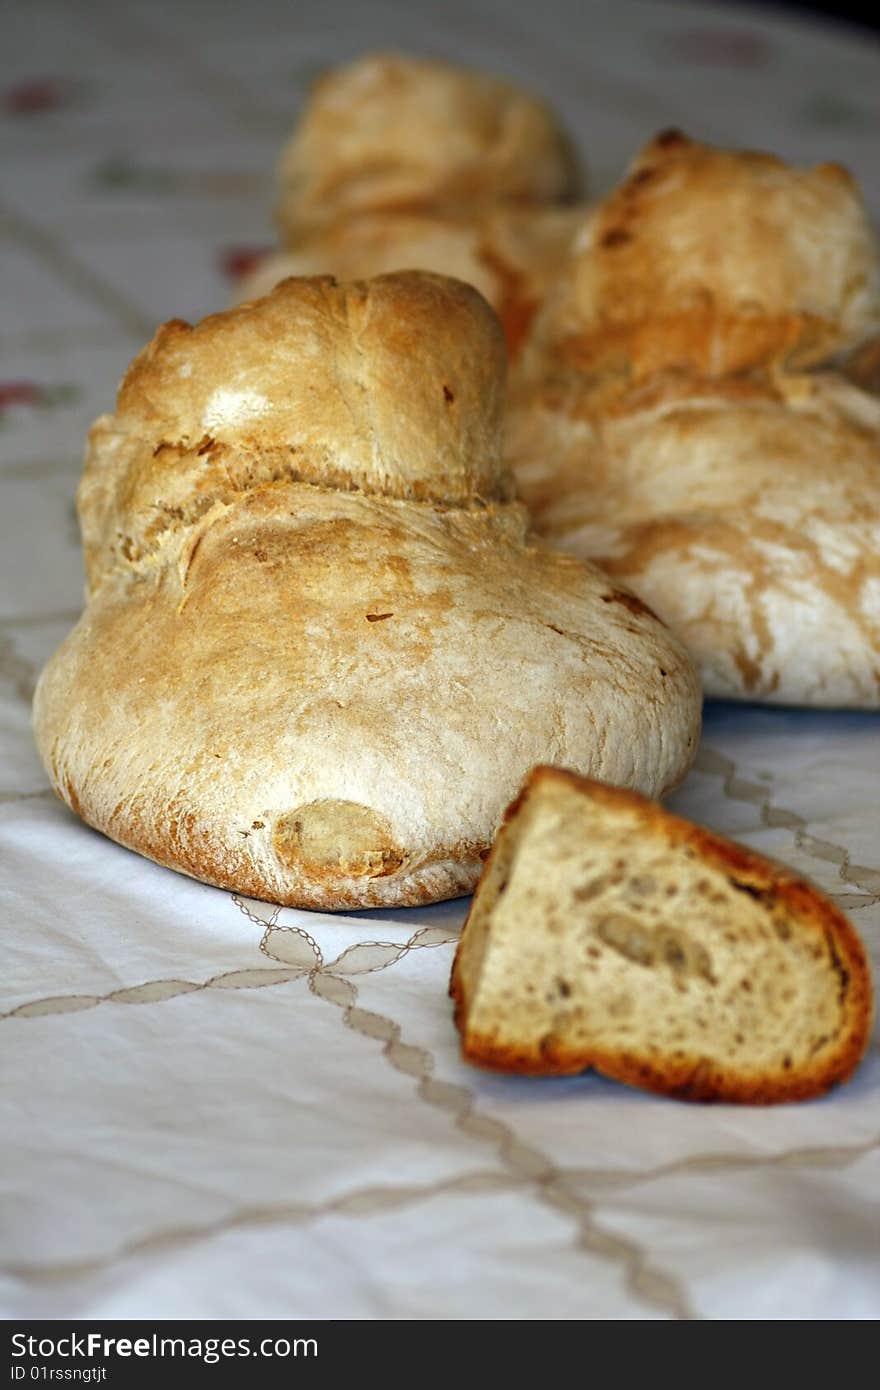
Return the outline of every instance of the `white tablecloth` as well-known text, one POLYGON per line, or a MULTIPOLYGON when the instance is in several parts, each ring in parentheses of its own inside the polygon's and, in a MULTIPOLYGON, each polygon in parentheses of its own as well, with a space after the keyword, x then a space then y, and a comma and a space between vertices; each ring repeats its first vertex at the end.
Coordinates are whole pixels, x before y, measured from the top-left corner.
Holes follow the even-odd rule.
MULTIPOLYGON (((429 909, 333 917, 247 903, 149 864, 83 827, 50 793, 29 738, 28 703, 37 670, 75 619, 83 589, 73 501, 86 425, 112 402, 117 377, 159 320, 222 308, 231 290, 225 268, 267 243, 272 164, 310 76, 323 65, 382 44, 457 57, 526 79, 560 106, 583 145, 597 190, 610 186, 641 141, 671 123, 713 140, 769 147, 794 160, 844 159, 880 212, 876 143, 880 65, 867 37, 716 7, 575 0, 317 4, 46 0, 5 14, 0 119, 4 285, 0 331, 0 620, 0 852, 3 866, 1 1311, 8 1316, 471 1318, 870 1317, 880 1314, 880 1061, 875 1043, 853 1084, 816 1103, 765 1110, 688 1106, 646 1096, 596 1078, 538 1081, 481 1074, 460 1063, 445 987, 464 902, 429 909)), ((709 707, 699 763, 673 805, 810 875, 853 915, 877 963, 880 923, 880 743, 877 716, 709 707)))

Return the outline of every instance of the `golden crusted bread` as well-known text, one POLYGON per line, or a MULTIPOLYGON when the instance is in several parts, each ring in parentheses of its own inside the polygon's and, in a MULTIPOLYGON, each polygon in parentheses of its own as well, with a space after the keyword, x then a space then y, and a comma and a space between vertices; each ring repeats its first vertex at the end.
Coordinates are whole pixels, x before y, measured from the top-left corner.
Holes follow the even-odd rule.
POLYGON ((509 352, 517 352, 562 263, 566 260, 573 237, 583 221, 582 208, 549 206, 545 208, 497 208, 481 213, 475 211, 469 222, 425 212, 369 213, 334 225, 292 249, 275 252, 260 260, 238 285, 236 299, 240 303, 267 293, 284 278, 329 272, 340 279, 370 278, 397 270, 429 269, 462 280, 479 290, 500 316, 509 352))
POLYGON ((535 324, 529 370, 538 375, 613 373, 631 382, 668 368, 715 378, 774 362, 802 368, 855 348, 880 334, 880 267, 877 244, 855 181, 841 165, 825 164, 803 172, 768 154, 721 150, 692 141, 675 130, 656 137, 635 160, 624 183, 591 212, 574 243, 572 257, 535 324))
POLYGON ((635 591, 678 633, 696 659, 707 695, 809 706, 869 708, 880 707, 880 402, 870 389, 877 374, 880 298, 877 251, 856 187, 837 165, 800 173, 771 156, 713 150, 670 131, 639 156, 625 184, 594 211, 563 275, 544 303, 516 368, 507 423, 506 454, 540 535, 573 554, 594 560, 635 591))
POLYGON ((87 574, 92 585, 105 569, 148 557, 181 522, 195 522, 215 504, 264 484, 292 481, 453 505, 509 499, 512 483, 500 464, 499 428, 503 403, 505 351, 496 319, 468 287, 436 277, 408 274, 340 288, 329 278, 285 281, 267 298, 205 319, 194 327, 177 320, 166 324, 134 360, 121 384, 115 415, 101 417, 93 427, 79 498, 87 574))
POLYGON ((530 765, 548 757, 656 793, 681 779, 698 741, 701 691, 681 646, 645 608, 598 572, 535 542, 498 459, 504 354, 498 321, 475 290, 440 277, 403 272, 367 283, 287 280, 267 299, 190 326, 167 324, 133 364, 120 389, 117 412, 94 425, 79 499, 91 598, 83 618, 44 672, 35 697, 35 737, 55 787, 79 816, 126 846, 208 882, 281 903, 329 910, 433 901, 472 890, 504 805, 530 765))
POLYGON ((284 241, 293 247, 331 225, 366 213, 430 211, 468 222, 476 210, 501 203, 538 205, 570 201, 580 192, 581 171, 571 143, 550 110, 530 93, 493 76, 446 62, 380 52, 332 70, 317 83, 299 123, 280 160, 277 220, 284 241))
POLYGON ((850 923, 818 890, 789 871, 666 811, 642 797, 550 767, 538 767, 508 811, 482 876, 455 958, 451 984, 464 1057, 478 1065, 533 1075, 571 1075, 590 1067, 633 1086, 690 1100, 769 1103, 809 1099, 848 1079, 865 1051, 871 1028, 872 989, 864 948, 850 923))
POLYGON ((582 174, 570 142, 551 112, 529 93, 490 75, 434 60, 379 53, 333 70, 318 83, 280 163, 277 221, 285 249, 265 259, 238 285, 239 302, 266 293, 284 277, 330 273, 343 280, 371 277, 401 269, 425 269, 453 276, 477 287, 499 313, 510 347, 516 349, 583 219, 583 208, 571 205, 581 189, 582 174))
POLYGON ((681 638, 697 663, 708 696, 817 707, 880 708, 880 401, 832 375, 778 376, 774 383, 661 381, 617 399, 612 410, 555 408, 547 398, 522 400, 509 421, 509 458, 539 533, 568 553, 593 560, 650 605, 681 638))

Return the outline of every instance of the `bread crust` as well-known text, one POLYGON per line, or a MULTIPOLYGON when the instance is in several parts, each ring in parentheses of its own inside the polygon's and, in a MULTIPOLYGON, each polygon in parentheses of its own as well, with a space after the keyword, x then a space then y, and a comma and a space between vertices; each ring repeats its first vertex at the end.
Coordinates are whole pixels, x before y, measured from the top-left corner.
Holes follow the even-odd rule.
POLYGON ((564 271, 535 320, 513 375, 505 451, 540 534, 569 553, 593 560, 655 608, 695 656, 708 696, 830 708, 880 708, 880 399, 871 393, 880 338, 880 254, 857 189, 848 174, 835 164, 801 172, 768 155, 716 150, 667 131, 638 156, 624 184, 592 212, 564 271))
POLYGON ((281 156, 278 173, 280 193, 276 216, 283 241, 293 248, 327 227, 369 213, 439 213, 467 223, 477 210, 503 203, 519 206, 570 202, 580 194, 582 174, 572 143, 548 107, 524 89, 491 75, 454 64, 393 53, 377 53, 330 70, 316 84, 295 131, 281 156))
MULTIPOLYGON (((839 1044, 831 1054, 795 1075, 727 1066, 695 1056, 668 1060, 660 1067, 633 1049, 570 1049, 555 1040, 539 1048, 500 1046, 492 1039, 473 1032, 467 1025, 468 1004, 461 976, 462 945, 458 948, 451 972, 450 993, 455 1005, 454 1022, 462 1037, 462 1055, 469 1061, 492 1070, 529 1075, 572 1075, 591 1069, 611 1078, 658 1094, 693 1101, 756 1104, 772 1104, 816 1098, 850 1077, 864 1054, 870 1036, 873 1014, 873 993, 869 966, 862 941, 846 917, 812 884, 778 864, 671 813, 637 792, 608 786, 559 767, 541 766, 534 768, 508 810, 484 868, 481 883, 491 875, 496 856, 503 847, 503 829, 515 821, 536 789, 556 780, 612 810, 623 807, 634 809, 643 823, 645 837, 659 836, 672 848, 687 847, 704 862, 719 869, 747 893, 769 896, 796 917, 800 926, 825 940, 841 982, 841 1000, 846 1002, 839 1044)), ((481 898, 479 884, 462 932, 462 941, 481 898)))
POLYGON ((781 363, 799 370, 856 348, 880 335, 880 262, 877 243, 856 183, 842 166, 827 163, 803 172, 768 154, 721 150, 692 141, 676 130, 660 133, 636 158, 624 182, 588 215, 569 264, 535 324, 531 354, 533 372, 625 373, 631 382, 671 368, 711 379, 781 363))
POLYGON ((94 427, 79 499, 91 596, 83 618, 41 677, 35 699, 36 741, 56 789, 79 816, 124 845, 197 878, 277 903, 330 910, 429 902, 471 891, 501 810, 528 765, 557 752, 576 765, 657 791, 684 776, 699 738, 700 691, 690 662, 656 617, 611 601, 605 576, 534 541, 522 505, 510 500, 498 442, 504 355, 497 321, 475 290, 415 272, 344 287, 327 280, 286 282, 267 300, 190 326, 169 324, 134 362, 121 387, 117 412, 94 427))
POLYGON ((513 84, 462 66, 390 53, 368 55, 328 72, 316 85, 279 163, 276 219, 284 250, 260 263, 238 286, 239 302, 266 293, 284 277, 330 273, 343 280, 362 279, 404 269, 430 269, 474 284, 498 312, 511 350, 517 350, 583 216, 581 167, 568 137, 545 104, 513 84))
POLYGON ((592 560, 651 605, 683 641, 699 666, 707 696, 831 708, 879 708, 880 700, 880 402, 831 373, 798 377, 788 374, 762 382, 716 382, 655 378, 645 389, 605 398, 595 411, 583 396, 562 404, 534 396, 519 400, 509 416, 507 456, 540 535, 567 552, 592 560))
POLYGON ((473 285, 498 313, 510 354, 516 356, 584 218, 583 206, 509 207, 503 205, 483 210, 471 207, 467 219, 436 211, 365 212, 335 223, 260 261, 238 285, 235 300, 239 304, 266 294, 286 277, 329 273, 342 280, 370 278, 398 270, 427 268, 473 285))

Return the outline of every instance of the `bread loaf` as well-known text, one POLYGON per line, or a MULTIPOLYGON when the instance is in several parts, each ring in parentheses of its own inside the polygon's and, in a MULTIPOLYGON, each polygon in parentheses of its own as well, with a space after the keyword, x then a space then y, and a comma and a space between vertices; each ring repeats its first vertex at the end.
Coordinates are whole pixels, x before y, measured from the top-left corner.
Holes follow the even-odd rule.
POLYGON ((615 781, 658 793, 681 779, 696 749, 700 711, 699 683, 679 644, 644 607, 591 567, 552 552, 534 540, 499 459, 505 354, 498 320, 477 293, 463 284, 429 275, 400 274, 346 286, 327 279, 285 281, 268 298, 191 326, 169 323, 134 361, 120 388, 116 412, 94 425, 79 500, 89 586, 88 610, 41 677, 35 700, 36 740, 55 787, 82 819, 132 849, 210 883, 285 904, 332 909, 428 902, 472 890, 506 801, 536 759, 557 758, 615 781))
POLYGON ((591 215, 567 268, 538 317, 515 374, 507 431, 507 454, 540 533, 570 553, 594 560, 638 594, 677 632, 697 660, 708 695, 798 705, 876 709, 880 703, 880 398, 870 391, 880 313, 877 249, 856 189, 838 165, 801 173, 768 156, 718 151, 669 135, 658 139, 640 156, 625 184, 591 215))
POLYGON ((685 1099, 764 1103, 807 1099, 850 1077, 864 1051, 870 1034, 872 994, 864 948, 847 920, 817 889, 785 869, 665 811, 645 798, 545 766, 534 770, 507 814, 478 887, 454 962, 451 987, 464 1057, 478 1065, 533 1075, 571 1075, 590 1067, 625 1083, 685 1099))
POLYGON ((260 263, 238 288, 240 301, 269 291, 281 278, 328 272, 342 279, 366 278, 401 269, 432 270, 459 278, 479 289, 500 314, 510 346, 518 346, 583 216, 575 204, 582 187, 582 173, 570 141, 547 106, 512 83, 453 64, 395 54, 375 54, 330 71, 317 84, 280 162, 276 220, 284 249, 260 263))
POLYGON ((468 220, 475 210, 504 205, 541 205, 570 202, 581 190, 581 170, 572 146, 552 112, 538 99, 510 82, 456 64, 395 53, 369 54, 330 71, 317 82, 298 125, 280 157, 277 221, 286 243, 296 245, 332 225, 368 213, 422 210, 446 214, 454 220, 468 220))

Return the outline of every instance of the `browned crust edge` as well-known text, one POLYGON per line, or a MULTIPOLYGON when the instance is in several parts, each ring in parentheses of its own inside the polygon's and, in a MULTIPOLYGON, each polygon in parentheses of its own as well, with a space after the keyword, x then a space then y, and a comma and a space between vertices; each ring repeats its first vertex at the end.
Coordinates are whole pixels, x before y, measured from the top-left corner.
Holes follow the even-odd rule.
POLYGON ((208 830, 190 837, 185 845, 143 817, 120 815, 107 821, 85 805, 68 780, 66 785, 55 784, 56 794, 85 824, 127 850, 206 885, 279 906, 330 913, 371 909, 425 906, 472 894, 490 849, 484 844, 463 842, 441 848, 397 874, 360 879, 333 878, 305 875, 294 889, 278 892, 261 874, 245 853, 226 859, 208 830))
POLYGON ((661 318, 602 323, 601 330, 572 331, 550 346, 548 357, 558 364, 589 375, 616 363, 628 362, 630 373, 639 379, 672 366, 694 370, 707 379, 732 375, 763 364, 785 362, 791 367, 812 364, 836 348, 841 334, 832 322, 806 312, 749 317, 739 316, 714 305, 702 311, 664 314, 661 318), (724 343, 722 367, 718 363, 718 342, 724 343))
MULTIPOLYGON (((473 1064, 493 1070, 531 1076, 573 1075, 591 1068, 610 1078, 657 1094, 690 1101, 754 1104, 774 1104, 816 1098, 849 1079, 864 1055, 870 1037, 873 1015, 872 979, 863 943, 851 923, 814 885, 777 864, 672 813, 638 793, 597 782, 565 769, 542 765, 534 768, 502 819, 502 828, 512 822, 537 786, 556 779, 608 806, 635 808, 646 822, 646 834, 658 828, 672 845, 684 845, 742 885, 783 902, 801 924, 824 934, 840 978, 844 1009, 843 1033, 833 1054, 796 1075, 736 1069, 695 1056, 659 1067, 631 1050, 571 1050, 547 1041, 542 1047, 518 1049, 495 1044, 491 1039, 466 1033, 466 1001, 459 973, 460 943, 453 962, 449 992, 455 1004, 454 1023, 461 1035, 462 1057, 473 1064)), ((499 843, 496 837, 462 931, 464 939, 484 879, 489 872, 499 843)))

